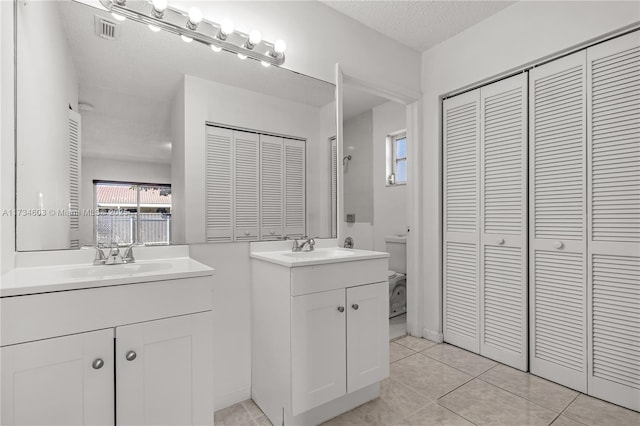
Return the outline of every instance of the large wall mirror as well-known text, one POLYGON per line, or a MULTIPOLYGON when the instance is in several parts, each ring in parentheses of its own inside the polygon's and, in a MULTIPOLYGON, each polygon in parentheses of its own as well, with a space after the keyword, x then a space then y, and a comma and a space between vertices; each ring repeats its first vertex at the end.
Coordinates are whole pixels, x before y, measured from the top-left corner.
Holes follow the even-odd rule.
POLYGON ((17 251, 69 249, 98 244, 159 244, 205 242, 206 228, 198 225, 195 233, 183 229, 192 225, 193 208, 205 224, 204 202, 195 204, 189 201, 204 198, 206 124, 214 123, 249 133, 304 140, 306 145, 305 234, 329 238, 335 231, 335 181, 332 177, 332 142, 335 138, 335 85, 274 66, 267 67, 250 59, 243 60, 228 52, 214 52, 207 46, 196 42, 186 43, 179 36, 162 31, 157 32, 138 22, 116 20, 109 12, 76 1, 25 1, 16 1, 17 35, 17 74, 16 209, 17 251), (202 107, 195 125, 188 108, 202 107), (203 148, 189 148, 195 133, 203 148), (198 159, 192 166, 185 155, 198 159), (175 178, 178 171, 187 178, 175 178), (204 193, 192 194, 194 187, 204 193), (177 139, 183 145, 176 151, 177 139), (202 237, 188 238, 201 232, 202 237))

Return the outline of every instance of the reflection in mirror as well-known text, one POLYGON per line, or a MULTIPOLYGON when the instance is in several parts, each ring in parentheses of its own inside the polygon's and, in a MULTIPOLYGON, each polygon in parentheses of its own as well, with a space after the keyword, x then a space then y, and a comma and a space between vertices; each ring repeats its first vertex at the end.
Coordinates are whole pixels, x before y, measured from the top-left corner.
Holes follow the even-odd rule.
MULTIPOLYGON (((205 206, 206 188, 205 181, 206 123, 214 123, 239 130, 306 140, 306 204, 302 204, 303 233, 328 237, 335 222, 331 217, 331 138, 335 136, 334 85, 273 66, 264 68, 258 61, 242 60, 227 52, 214 53, 206 44, 186 43, 174 34, 152 31, 145 25, 127 20, 118 22, 108 12, 74 1, 17 1, 17 150, 16 209, 25 213, 16 216, 18 251, 76 248, 96 244, 155 244, 205 242, 205 206)), ((254 163, 256 176, 260 174, 259 159, 254 163)), ((262 210, 257 194, 256 215, 262 210)), ((255 218, 258 227, 264 218, 255 218)))
POLYGON ((406 185, 407 181, 407 171, 406 106, 376 95, 345 83, 343 96, 344 114, 344 159, 344 210, 341 214, 344 225, 345 234, 354 238, 355 248, 368 250, 387 251, 386 240, 390 236, 406 235, 408 223, 408 211, 406 185))

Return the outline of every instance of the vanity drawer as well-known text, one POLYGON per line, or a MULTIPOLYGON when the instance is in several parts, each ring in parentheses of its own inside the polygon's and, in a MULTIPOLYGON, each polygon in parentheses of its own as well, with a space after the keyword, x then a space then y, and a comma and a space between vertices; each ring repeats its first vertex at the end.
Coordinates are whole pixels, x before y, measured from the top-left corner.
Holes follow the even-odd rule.
POLYGON ((386 258, 375 259, 326 264, 291 268, 291 295, 295 296, 342 288, 387 281, 388 261, 387 257, 386 258))
POLYGON ((212 310, 212 276, 191 278, 122 285, 10 297, 0 299, 1 330, 0 345, 2 346, 128 324, 193 313, 212 310))

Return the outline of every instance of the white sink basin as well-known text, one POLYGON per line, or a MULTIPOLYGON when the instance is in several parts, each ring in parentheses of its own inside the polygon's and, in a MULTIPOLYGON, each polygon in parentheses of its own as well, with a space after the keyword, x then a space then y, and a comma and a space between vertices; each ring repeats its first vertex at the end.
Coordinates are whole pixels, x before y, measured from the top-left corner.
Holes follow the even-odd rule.
POLYGON ((292 252, 290 249, 285 251, 281 250, 273 251, 256 251, 251 253, 252 258, 258 259, 288 267, 294 267, 354 261, 389 257, 389 253, 352 249, 348 249, 337 247, 327 247, 323 248, 317 248, 313 251, 292 252))
POLYGON ((355 253, 353 250, 337 248, 330 248, 326 249, 319 249, 312 251, 305 251, 285 253, 282 255, 295 258, 309 259, 313 258, 318 259, 327 259, 343 257, 349 257, 354 255, 355 253))
POLYGON ((171 264, 167 263, 131 263, 127 264, 106 265, 90 266, 80 266, 76 268, 65 269, 64 273, 73 278, 92 277, 101 277, 136 274, 140 274, 156 272, 171 268, 171 264))

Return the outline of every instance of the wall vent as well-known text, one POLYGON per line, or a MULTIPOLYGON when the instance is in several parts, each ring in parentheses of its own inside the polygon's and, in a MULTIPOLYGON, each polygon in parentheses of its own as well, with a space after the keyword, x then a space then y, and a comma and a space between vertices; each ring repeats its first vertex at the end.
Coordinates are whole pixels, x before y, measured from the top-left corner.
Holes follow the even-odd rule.
POLYGON ((119 29, 117 24, 102 17, 95 15, 95 31, 96 35, 104 39, 111 40, 116 40, 119 36, 119 29))

